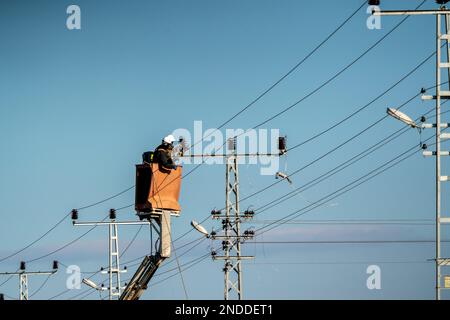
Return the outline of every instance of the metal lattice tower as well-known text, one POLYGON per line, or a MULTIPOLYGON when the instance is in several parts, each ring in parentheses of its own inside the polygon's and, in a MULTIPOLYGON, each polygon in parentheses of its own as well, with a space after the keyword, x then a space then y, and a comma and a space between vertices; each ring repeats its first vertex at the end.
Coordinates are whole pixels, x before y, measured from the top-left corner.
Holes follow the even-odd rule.
POLYGON ((25 273, 19 275, 19 300, 28 300, 28 275, 25 273))
POLYGON ((225 235, 223 242, 223 246, 225 259, 224 270, 224 299, 229 300, 231 290, 235 293, 238 300, 242 300, 242 280, 241 249, 240 232, 239 199, 238 159, 236 155, 233 154, 226 158, 226 210, 225 217, 222 221, 223 228, 225 235), (234 252, 236 256, 232 256, 234 252))
POLYGON ((121 283, 121 273, 127 272, 127 268, 121 269, 120 264, 119 238, 118 233, 118 225, 125 225, 133 226, 142 225, 150 225, 150 222, 124 221, 116 221, 115 209, 110 209, 110 221, 106 222, 102 221, 98 222, 75 222, 78 217, 73 221, 74 226, 108 226, 108 255, 109 265, 107 270, 102 269, 101 274, 108 274, 109 286, 107 289, 109 292, 109 300, 113 300, 115 296, 119 299, 124 288, 121 283), (115 280, 115 284, 113 284, 113 280, 115 280))
POLYGON ((213 240, 222 240, 222 249, 224 254, 219 257, 214 249, 211 254, 214 260, 224 260, 224 300, 236 299, 243 300, 242 269, 242 260, 254 259, 254 256, 246 256, 242 255, 241 247, 243 240, 254 238, 254 231, 248 229, 241 234, 241 224, 242 220, 247 221, 253 218, 254 212, 250 210, 246 210, 243 215, 240 213, 239 202, 239 174, 238 167, 239 159, 243 157, 278 157, 286 153, 286 144, 285 137, 279 137, 278 153, 237 153, 237 136, 228 140, 228 153, 218 154, 214 154, 181 155, 180 157, 189 158, 202 157, 200 158, 219 157, 223 157, 226 162, 226 166, 225 215, 220 211, 213 210, 211 213, 213 219, 222 219, 222 225, 223 235, 217 235, 214 231, 208 236, 213 240))
MULTIPOLYGON (((441 124, 441 102, 442 98, 450 98, 450 91, 443 91, 440 84, 444 82, 443 79, 441 69, 446 68, 447 70, 447 79, 450 80, 449 42, 450 36, 448 28, 449 24, 449 14, 441 15, 436 15, 437 29, 436 28, 437 36, 437 46, 436 85, 436 123, 441 124), (447 41, 446 48, 446 61, 442 61, 442 41, 447 41), (442 17, 445 21, 445 28, 442 32, 442 17)), ((448 181, 450 177, 446 176, 441 176, 441 158, 442 154, 441 149, 441 140, 447 137, 441 134, 442 125, 437 125, 436 126, 436 208, 436 299, 441 300, 441 266, 449 266, 450 262, 446 259, 441 259, 441 223, 450 223, 450 217, 441 217, 441 207, 442 203, 441 194, 441 182, 448 181)))
POLYGON ((138 300, 143 293, 147 288, 147 284, 163 260, 170 257, 171 245, 170 222, 171 212, 165 211, 149 215, 146 221, 116 221, 116 210, 111 208, 109 216, 111 221, 89 222, 76 222, 78 215, 75 208, 72 213, 72 217, 74 226, 108 226, 109 234, 108 241, 108 254, 109 266, 107 270, 100 269, 102 274, 108 274, 109 286, 108 288, 93 286, 86 284, 97 290, 107 290, 109 293, 109 301, 115 297, 119 300, 138 300), (126 226, 149 226, 151 235, 151 248, 158 243, 160 248, 155 254, 145 256, 143 261, 129 283, 122 287, 121 282, 121 273, 127 272, 126 266, 121 270, 120 263, 119 238, 118 233, 118 226, 126 226), (153 229, 157 233, 157 237, 153 240, 153 229))
POLYGON ((109 225, 109 268, 108 272, 109 276, 109 298, 111 301, 114 296, 121 296, 121 291, 120 272, 121 274, 120 265, 119 247, 118 232, 118 226, 113 219, 109 225), (116 279, 116 285, 117 286, 113 287, 113 280, 114 276, 116 279))
MULTIPOLYGON (((211 236, 213 240, 218 239, 222 239, 223 256, 218 256, 213 252, 213 259, 220 260, 224 260, 224 300, 236 299, 243 300, 242 267, 242 260, 255 258, 252 256, 246 256, 242 255, 241 246, 241 240, 247 237, 241 233, 241 220, 244 216, 240 214, 239 203, 239 181, 238 160, 240 155, 236 153, 236 138, 230 140, 229 154, 225 156, 226 164, 226 201, 225 214, 212 216, 218 218, 222 218, 222 227, 224 234, 223 236, 211 236)), ((246 215, 244 219, 250 219, 246 215)), ((241 155, 245 157, 250 155, 241 155)))
MULTIPOLYGON (((448 128, 450 124, 441 122, 441 101, 444 99, 450 99, 450 90, 443 90, 442 84, 445 80, 442 73, 442 69, 447 69, 447 73, 446 77, 450 82, 450 46, 449 48, 450 33, 449 29, 450 23, 450 12, 443 4, 439 10, 413 10, 391 11, 376 11, 372 14, 380 16, 407 15, 434 15, 436 18, 436 91, 435 96, 423 96, 422 99, 427 100, 435 99, 436 103, 436 123, 422 125, 422 129, 436 129, 436 138, 435 142, 436 150, 431 152, 425 150, 424 155, 429 156, 435 156, 435 171, 436 197, 435 201, 436 213, 436 236, 435 295, 437 300, 441 300, 442 280, 441 268, 445 266, 450 266, 450 258, 442 258, 442 253, 441 224, 450 224, 450 214, 447 214, 444 218, 441 214, 442 201, 441 194, 441 183, 450 181, 450 176, 441 176, 441 157, 444 155, 449 155, 449 151, 445 152, 441 151, 441 141, 450 139, 450 134, 441 132, 443 128, 448 128), (442 51, 444 46, 446 52, 444 61, 442 51)), ((450 286, 450 276, 444 276, 444 287, 448 289, 450 286)))
POLYGON ((4 272, 0 273, 0 275, 11 276, 18 276, 19 280, 19 300, 29 300, 29 295, 28 276, 33 275, 45 275, 50 276, 54 274, 58 271, 58 262, 54 260, 53 265, 53 271, 25 271, 25 262, 21 262, 20 266, 20 270, 15 272, 4 272))

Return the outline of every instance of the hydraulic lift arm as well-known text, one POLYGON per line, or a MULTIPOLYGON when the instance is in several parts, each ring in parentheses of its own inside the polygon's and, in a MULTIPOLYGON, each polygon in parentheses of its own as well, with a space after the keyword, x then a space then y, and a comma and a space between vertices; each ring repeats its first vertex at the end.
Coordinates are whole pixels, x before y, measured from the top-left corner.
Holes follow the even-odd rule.
POLYGON ((122 293, 119 300, 138 300, 143 293, 147 288, 149 282, 161 264, 165 259, 170 257, 171 251, 171 233, 170 212, 164 212, 156 219, 160 232, 160 247, 158 251, 155 255, 149 255, 145 256, 141 264, 138 268, 131 280, 122 293))
POLYGON ((141 264, 131 280, 120 296, 119 300, 138 300, 143 293, 147 288, 149 282, 155 273, 158 268, 165 259, 158 254, 156 255, 149 255, 145 256, 141 264))

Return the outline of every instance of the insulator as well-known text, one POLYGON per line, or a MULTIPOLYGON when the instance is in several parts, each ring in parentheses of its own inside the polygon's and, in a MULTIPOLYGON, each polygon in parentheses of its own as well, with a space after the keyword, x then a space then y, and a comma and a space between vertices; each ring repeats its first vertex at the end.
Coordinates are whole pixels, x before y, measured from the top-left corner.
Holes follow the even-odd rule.
POLYGON ((116 210, 114 209, 110 209, 109 212, 109 216, 111 220, 117 219, 116 218, 116 210))
POLYGON ((379 6, 380 4, 380 0, 368 0, 368 4, 371 6, 379 6))
POLYGON ((428 148, 427 144, 423 143, 425 144, 421 144, 423 145, 421 146, 423 150, 426 150, 428 148))
POLYGON ((254 235, 255 234, 253 230, 245 230, 244 233, 244 237, 248 238, 252 238, 254 235))
POLYGON ((72 220, 77 220, 78 218, 78 210, 74 209, 71 211, 71 216, 72 220))
POLYGON ((280 153, 282 154, 286 152, 286 137, 279 137, 278 140, 278 148, 280 153))
POLYGON ((21 261, 20 264, 20 270, 25 270, 26 268, 26 263, 23 261, 21 261))
POLYGON ((252 210, 247 210, 244 212, 244 216, 249 217, 254 216, 255 212, 252 210))
POLYGON ((426 89, 425 88, 421 88, 421 92, 419 93, 424 94, 426 93, 426 89))
POLYGON ((59 264, 58 261, 54 260, 53 263, 53 270, 57 270, 59 268, 59 264))
POLYGON ((228 139, 228 150, 232 151, 236 150, 237 146, 237 137, 232 138, 228 139))
POLYGON ((426 117, 424 116, 422 116, 420 120, 422 123, 426 122, 426 117))
POLYGON ((182 158, 184 155, 185 150, 184 148, 185 146, 184 137, 182 137, 180 136, 178 141, 180 146, 179 153, 179 154, 182 158))
POLYGON ((217 219, 216 218, 221 215, 221 211, 213 210, 212 209, 211 214, 213 217, 213 219, 217 219))

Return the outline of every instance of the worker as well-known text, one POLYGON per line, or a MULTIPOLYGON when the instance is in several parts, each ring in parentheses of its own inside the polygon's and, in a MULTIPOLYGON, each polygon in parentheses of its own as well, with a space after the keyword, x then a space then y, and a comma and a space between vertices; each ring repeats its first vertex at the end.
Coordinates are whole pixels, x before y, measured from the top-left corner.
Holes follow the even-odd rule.
POLYGON ((172 158, 171 153, 173 149, 173 144, 176 139, 173 135, 168 135, 163 139, 162 144, 157 147, 154 153, 154 162, 155 162, 161 165, 164 169, 169 170, 171 169, 176 170, 178 166, 174 163, 172 158))

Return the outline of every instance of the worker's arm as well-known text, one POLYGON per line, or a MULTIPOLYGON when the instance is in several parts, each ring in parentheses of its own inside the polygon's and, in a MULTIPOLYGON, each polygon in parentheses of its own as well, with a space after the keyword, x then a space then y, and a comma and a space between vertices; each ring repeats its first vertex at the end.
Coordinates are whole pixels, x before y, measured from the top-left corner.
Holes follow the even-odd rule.
POLYGON ((176 169, 177 167, 173 162, 168 153, 169 152, 164 151, 160 151, 159 156, 159 160, 161 165, 166 169, 176 169))

